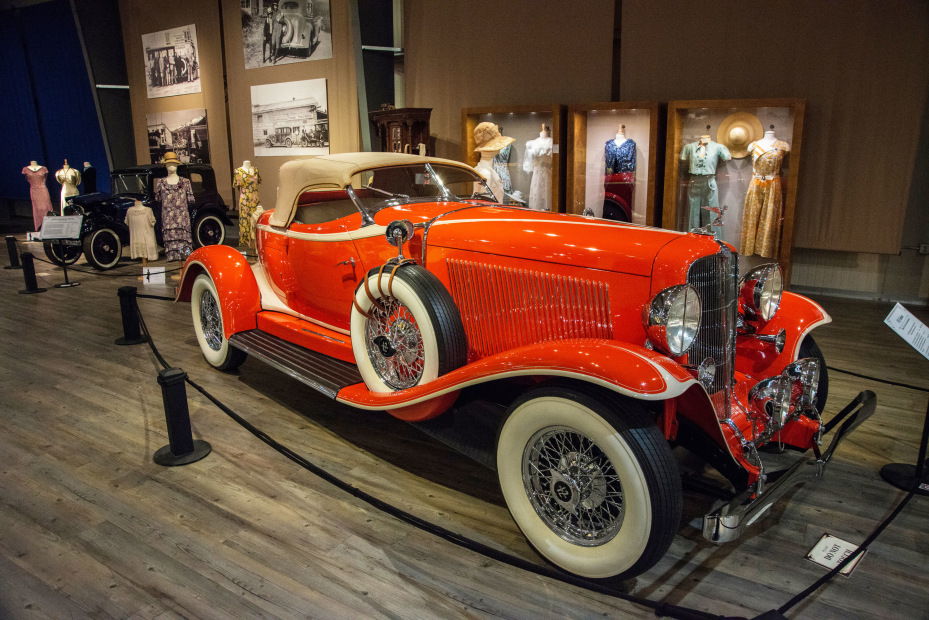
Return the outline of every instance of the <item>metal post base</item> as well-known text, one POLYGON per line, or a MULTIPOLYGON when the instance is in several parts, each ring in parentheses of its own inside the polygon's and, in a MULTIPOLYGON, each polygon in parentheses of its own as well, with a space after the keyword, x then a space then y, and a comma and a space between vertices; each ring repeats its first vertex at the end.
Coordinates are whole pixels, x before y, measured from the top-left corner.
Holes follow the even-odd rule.
POLYGON ((918 495, 929 496, 929 474, 924 474, 921 480, 917 480, 916 475, 916 466, 900 463, 890 463, 881 468, 880 474, 883 479, 894 486, 902 490, 907 491, 913 490, 918 495))
POLYGON ((121 346, 134 345, 144 343, 149 341, 145 336, 140 336, 137 338, 128 338, 122 337, 115 339, 114 344, 121 346))
POLYGON ((45 292, 48 289, 44 288, 38 288, 31 290, 27 289, 21 290, 18 291, 19 294, 33 294, 45 292))
POLYGON ((194 448, 191 452, 181 455, 175 455, 171 452, 171 448, 170 444, 164 446, 155 452, 153 459, 156 463, 163 466, 179 466, 189 464, 200 460, 207 456, 211 451, 211 446, 207 441, 201 440, 193 440, 194 448))
POLYGON ((81 282, 70 282, 66 283, 55 284, 53 288, 68 288, 78 286, 80 286, 81 282))

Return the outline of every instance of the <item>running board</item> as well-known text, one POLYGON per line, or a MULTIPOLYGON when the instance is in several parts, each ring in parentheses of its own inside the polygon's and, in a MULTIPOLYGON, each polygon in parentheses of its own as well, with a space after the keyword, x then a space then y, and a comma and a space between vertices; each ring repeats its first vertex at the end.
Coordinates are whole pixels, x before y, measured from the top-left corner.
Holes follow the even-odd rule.
POLYGON ((315 352, 258 329, 236 333, 229 338, 229 344, 264 362, 333 399, 343 387, 363 382, 356 365, 315 352))

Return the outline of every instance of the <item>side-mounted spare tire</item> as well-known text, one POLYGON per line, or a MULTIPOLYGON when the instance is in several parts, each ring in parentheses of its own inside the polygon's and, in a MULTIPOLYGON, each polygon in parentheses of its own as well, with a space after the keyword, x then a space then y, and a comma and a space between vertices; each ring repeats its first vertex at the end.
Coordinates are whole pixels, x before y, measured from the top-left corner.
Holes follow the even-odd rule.
POLYGON ((415 263, 404 263, 398 266, 391 264, 371 270, 356 290, 351 317, 351 340, 357 366, 368 388, 375 392, 387 392, 404 389, 427 383, 464 365, 467 360, 467 342, 460 313, 449 292, 435 275, 415 263))

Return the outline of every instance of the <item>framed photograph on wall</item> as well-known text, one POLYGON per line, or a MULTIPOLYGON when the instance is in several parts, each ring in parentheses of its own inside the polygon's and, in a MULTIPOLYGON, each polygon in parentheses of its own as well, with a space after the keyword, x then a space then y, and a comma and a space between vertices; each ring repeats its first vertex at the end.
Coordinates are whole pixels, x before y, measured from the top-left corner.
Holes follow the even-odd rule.
POLYGON ((242 0, 243 49, 246 69, 332 58, 332 39, 329 0, 242 0))
POLYGON ((201 92, 197 38, 195 25, 189 25, 153 33, 142 35, 148 99, 201 92))
POLYGON ((154 113, 146 115, 151 163, 156 164, 161 162, 166 152, 171 151, 175 152, 183 163, 195 163, 210 164, 210 158, 207 113, 204 108, 154 113))
POLYGON ((252 86, 251 92, 254 156, 309 156, 329 154, 329 127, 326 78, 252 86))

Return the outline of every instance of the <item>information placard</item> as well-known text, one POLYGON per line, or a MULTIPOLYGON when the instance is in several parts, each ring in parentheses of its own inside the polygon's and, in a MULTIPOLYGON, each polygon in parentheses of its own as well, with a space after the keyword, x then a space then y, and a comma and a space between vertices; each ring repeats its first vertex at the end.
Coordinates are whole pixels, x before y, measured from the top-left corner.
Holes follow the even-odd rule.
MULTIPOLYGON (((855 545, 826 533, 816 544, 806 557, 808 560, 832 570, 842 561, 859 548, 855 545)), ((865 550, 843 568, 839 573, 848 577, 868 550, 865 550)))
POLYGON ((886 318, 884 322, 915 349, 929 360, 929 328, 898 302, 886 318))
POLYGON ((60 239, 79 239, 82 223, 83 215, 65 216, 51 216, 45 215, 41 229, 41 240, 60 239))
POLYGON ((141 278, 143 285, 156 284, 165 284, 165 267, 147 267, 143 267, 143 274, 141 278))

